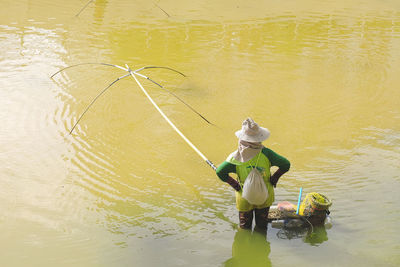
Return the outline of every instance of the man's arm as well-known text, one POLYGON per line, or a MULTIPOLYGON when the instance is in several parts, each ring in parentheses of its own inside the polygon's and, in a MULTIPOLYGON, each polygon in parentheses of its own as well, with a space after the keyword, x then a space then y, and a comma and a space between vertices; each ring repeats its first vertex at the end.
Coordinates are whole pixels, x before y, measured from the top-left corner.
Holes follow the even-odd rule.
POLYGON ((264 155, 266 155, 270 161, 271 162, 271 166, 276 166, 279 168, 270 178, 270 183, 275 187, 280 177, 290 169, 290 162, 284 157, 278 154, 270 149, 264 147, 262 151, 264 155))
POLYGON ((239 183, 233 178, 228 174, 231 173, 236 173, 236 166, 226 161, 219 165, 216 171, 217 176, 222 180, 222 181, 227 183, 237 191, 241 191, 241 187, 239 183))

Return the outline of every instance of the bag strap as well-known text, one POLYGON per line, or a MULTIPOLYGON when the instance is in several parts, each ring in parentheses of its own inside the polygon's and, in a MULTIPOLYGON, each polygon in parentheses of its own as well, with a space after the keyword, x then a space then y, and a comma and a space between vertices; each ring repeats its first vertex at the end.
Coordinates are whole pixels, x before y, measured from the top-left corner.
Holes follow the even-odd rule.
POLYGON ((260 150, 260 154, 259 152, 256 163, 254 168, 252 169, 257 168, 260 156, 262 152, 260 150))
MULTIPOLYGON (((256 169, 259 161, 260 156, 262 152, 261 151, 258 155, 255 167, 254 167, 250 165, 252 169, 256 169)), ((237 180, 238 182, 241 187, 242 189, 243 187, 239 178, 239 177, 238 175, 237 180)))

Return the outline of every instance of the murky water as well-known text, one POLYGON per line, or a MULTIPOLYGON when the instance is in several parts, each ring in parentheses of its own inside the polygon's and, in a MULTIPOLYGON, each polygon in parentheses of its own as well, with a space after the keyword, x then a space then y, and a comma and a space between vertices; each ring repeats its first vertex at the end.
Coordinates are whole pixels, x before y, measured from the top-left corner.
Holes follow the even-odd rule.
POLYGON ((400 138, 400 4, 397 0, 323 1, 306 0, 300 1, 93 1, 77 16, 86 1, 22 1, 1 0, 0 19, 0 225, 0 266, 330 266, 396 266, 400 264, 399 228, 400 138), (238 232, 233 193, 169 126, 157 112, 130 77, 117 82, 101 97, 80 122, 71 136, 68 132, 94 96, 125 72, 108 66, 84 65, 69 69, 50 79, 51 75, 62 67, 83 62, 102 62, 139 68, 148 65, 168 66, 184 72, 187 78, 166 70, 147 69, 142 72, 187 101, 218 127, 208 125, 176 99, 150 82, 143 80, 144 87, 182 132, 212 161, 219 165, 238 143, 233 132, 239 129, 243 119, 249 116, 271 130, 272 136, 265 144, 291 160, 292 168, 281 180, 276 190, 276 201, 296 201, 299 188, 303 187, 304 193, 316 191, 332 198, 333 228, 317 228, 312 235, 287 233, 269 227, 267 237, 238 232))

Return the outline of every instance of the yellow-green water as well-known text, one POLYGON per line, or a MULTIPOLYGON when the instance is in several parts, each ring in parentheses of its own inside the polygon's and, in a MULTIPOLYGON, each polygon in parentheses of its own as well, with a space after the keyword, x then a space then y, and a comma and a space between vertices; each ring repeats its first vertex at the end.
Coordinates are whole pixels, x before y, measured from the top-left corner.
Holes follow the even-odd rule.
POLYGON ((93 1, 79 15, 75 16, 88 1, 22 1, 0 0, 0 8, 0 266, 333 266, 396 266, 400 264, 399 246, 400 120, 400 2, 395 0, 323 1, 171 1, 93 1), (218 180, 213 172, 169 126, 157 112, 130 77, 120 80, 89 110, 72 135, 67 133, 94 96, 125 72, 106 66, 81 66, 69 69, 50 80, 51 75, 62 67, 83 62, 104 62, 137 68, 148 65, 168 66, 182 71, 186 78, 165 70, 147 70, 143 72, 188 102, 219 127, 209 126, 177 100, 147 81, 142 81, 145 88, 176 125, 209 159, 219 165, 238 143, 233 133, 240 128, 242 120, 249 116, 271 131, 271 137, 264 144, 291 160, 292 168, 280 181, 276 190, 276 202, 286 200, 296 203, 299 188, 303 186, 304 194, 314 191, 328 195, 333 201, 332 211, 333 227, 316 229, 313 235, 289 236, 269 227, 267 237, 237 232, 238 219, 232 190, 218 180))

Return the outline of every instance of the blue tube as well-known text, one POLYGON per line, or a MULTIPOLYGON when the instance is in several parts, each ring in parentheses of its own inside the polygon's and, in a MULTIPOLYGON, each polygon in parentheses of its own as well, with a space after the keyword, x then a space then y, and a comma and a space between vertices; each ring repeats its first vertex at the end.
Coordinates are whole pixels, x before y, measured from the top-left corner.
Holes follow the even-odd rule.
POLYGON ((299 214, 299 210, 300 204, 302 193, 302 187, 300 187, 300 190, 298 200, 296 214, 297 216, 299 214))

